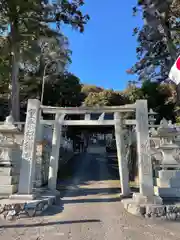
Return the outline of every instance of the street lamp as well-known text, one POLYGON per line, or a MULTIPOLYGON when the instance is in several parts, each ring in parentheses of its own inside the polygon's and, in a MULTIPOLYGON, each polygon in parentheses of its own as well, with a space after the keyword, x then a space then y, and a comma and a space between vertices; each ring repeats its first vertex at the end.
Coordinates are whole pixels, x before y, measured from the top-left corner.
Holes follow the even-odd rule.
POLYGON ((46 74, 46 70, 49 65, 53 63, 56 63, 57 65, 57 69, 58 73, 63 72, 64 67, 63 69, 63 67, 65 63, 65 60, 59 59, 58 58, 56 59, 51 61, 46 64, 44 68, 43 75, 42 87, 41 94, 41 106, 43 102, 44 92, 45 82, 46 74))

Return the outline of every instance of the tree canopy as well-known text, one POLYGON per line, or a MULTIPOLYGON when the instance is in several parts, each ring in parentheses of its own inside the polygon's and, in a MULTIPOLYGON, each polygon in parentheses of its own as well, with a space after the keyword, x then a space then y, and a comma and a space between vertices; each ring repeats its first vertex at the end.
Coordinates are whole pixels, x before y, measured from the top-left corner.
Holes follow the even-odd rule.
POLYGON ((87 95, 92 92, 97 93, 102 92, 104 89, 101 87, 99 87, 94 85, 82 84, 82 92, 83 94, 84 92, 85 96, 89 96, 87 95))
POLYGON ((104 91, 96 92, 89 92, 89 93, 85 99, 84 101, 84 105, 88 106, 92 106, 96 105, 101 106, 109 106, 124 105, 126 102, 126 100, 123 95, 119 95, 121 94, 114 92, 116 91, 108 90, 102 90, 104 91))
POLYGON ((179 29, 180 25, 179 20, 180 14, 179 16, 180 2, 177 0, 173 1, 165 0, 151 0, 153 1, 145 0, 139 0, 137 4, 133 9, 134 16, 139 13, 137 12, 141 12, 144 23, 143 27, 139 29, 140 28, 134 27, 134 34, 137 38, 138 45, 136 49, 137 57, 138 61, 131 69, 127 70, 128 73, 137 74, 140 80, 152 80, 163 81, 167 79, 169 71, 176 58, 179 54, 180 34, 179 29))
MULTIPOLYGON (((0 78, 6 80, 11 97, 11 104, 12 114, 15 120, 19 120, 20 108, 19 110, 20 101, 19 97, 20 95, 19 78, 20 70, 22 71, 32 69, 36 64, 38 58, 41 62, 42 46, 40 43, 42 39, 46 38, 46 42, 53 38, 60 41, 62 39, 61 28, 60 28, 62 24, 70 25, 81 32, 84 32, 84 26, 89 19, 89 16, 82 13, 80 9, 84 4, 83 0, 76 0, 70 1, 66 0, 62 1, 55 1, 51 4, 46 0, 41 1, 37 0, 27 0, 29 1, 21 0, 7 1, 3 0, 0 4, 0 30, 1 34, 0 41, 0 49, 2 53, 0 61, 0 68, 3 68, 3 73, 0 78), (53 23, 57 26, 56 30, 52 29, 49 24, 53 23), (9 78, 9 72, 11 73, 9 78)), ((59 57, 64 59, 64 55, 61 50, 59 57)), ((56 54, 58 51, 54 51, 56 54)))
MULTIPOLYGON (((167 84, 170 84, 170 87, 173 93, 173 104, 176 103, 176 107, 172 109, 176 111, 176 116, 180 115, 180 112, 177 111, 180 105, 180 85, 172 87, 173 83, 170 83, 168 76, 171 68, 180 52, 180 24, 179 20, 180 14, 180 1, 178 0, 138 0, 136 5, 133 9, 133 15, 141 14, 142 18, 144 22, 143 26, 140 28, 135 27, 133 31, 133 35, 136 36, 138 45, 136 49, 137 57, 137 62, 131 68, 126 71, 130 74, 135 74, 141 82, 147 81, 156 82, 149 86, 149 91, 156 86, 160 85, 159 89, 163 88, 161 83, 167 83, 165 85, 167 89, 167 84)), ((160 101, 159 105, 163 103, 160 101)))
POLYGON ((141 83, 139 87, 135 84, 131 84, 123 91, 116 91, 93 85, 82 84, 80 79, 73 74, 68 72, 68 67, 71 62, 71 51, 68 38, 63 34, 61 26, 65 24, 71 26, 80 32, 84 31, 85 26, 89 20, 89 16, 83 13, 81 8, 84 4, 84 0, 71 0, 55 1, 51 4, 46 0, 41 1, 37 0, 21 0, 7 1, 3 0, 0 4, 0 48, 1 52, 0 61, 0 118, 2 119, 8 114, 8 108, 12 109, 12 114, 15 120, 19 120, 19 110, 21 107, 22 117, 24 121, 24 114, 28 98, 36 98, 40 99, 42 92, 41 93, 43 75, 45 80, 44 99, 43 104, 54 106, 78 106, 82 105, 91 106, 103 106, 122 105, 133 102, 140 98, 147 99, 149 107, 159 113, 159 121, 163 116, 174 121, 176 116, 174 112, 178 90, 171 84, 167 82, 169 70, 180 51, 180 33, 179 29, 180 25, 179 19, 180 15, 180 0, 171 1, 167 0, 139 0, 133 9, 134 15, 141 12, 144 23, 141 29, 135 27, 134 34, 137 38, 138 45, 136 50, 138 61, 131 68, 126 71, 130 74, 136 74, 141 83), (56 28, 51 27, 52 22, 56 28))

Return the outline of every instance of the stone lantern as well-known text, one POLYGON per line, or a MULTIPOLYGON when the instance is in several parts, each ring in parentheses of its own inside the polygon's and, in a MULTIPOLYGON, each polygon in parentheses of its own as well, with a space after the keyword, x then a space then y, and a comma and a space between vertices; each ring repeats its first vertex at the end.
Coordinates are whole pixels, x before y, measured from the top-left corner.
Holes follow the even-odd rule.
POLYGON ((151 109, 150 109, 148 114, 149 124, 152 125, 154 124, 156 120, 155 116, 158 114, 155 112, 151 109))
POLYGON ((150 152, 151 158, 153 169, 153 176, 155 176, 157 175, 157 171, 159 168, 159 162, 160 162, 162 158, 162 154, 157 150, 157 146, 159 146, 159 141, 160 143, 159 137, 157 137, 157 130, 155 125, 154 124, 156 120, 155 116, 158 114, 151 109, 150 108, 148 115, 149 123, 149 127, 150 145, 150 152))
POLYGON ((177 129, 174 126, 169 120, 169 122, 165 119, 163 119, 160 124, 160 126, 157 130, 156 136, 152 136, 155 138, 159 138, 160 140, 159 146, 156 147, 157 151, 162 153, 162 158, 160 162, 160 166, 161 170, 159 170, 158 174, 158 178, 156 178, 156 185, 154 188, 156 196, 157 195, 158 195, 163 198, 180 198, 180 165, 177 161, 176 157, 176 153, 179 148, 179 147, 174 141, 178 133, 177 129))
POLYGON ((156 111, 155 113, 151 108, 148 113, 149 127, 150 127, 149 132, 150 138, 154 132, 155 131, 156 131, 154 127, 154 124, 156 120, 155 116, 157 115, 156 111))
POLYGON ((17 134, 21 134, 21 133, 15 125, 14 127, 14 122, 12 117, 8 116, 5 121, 3 125, 0 125, 0 147, 1 151, 0 156, 0 195, 9 195, 17 191, 19 174, 21 161, 19 143, 17 143, 16 138, 17 134))
POLYGON ((174 157, 175 153, 179 147, 178 145, 173 142, 178 134, 178 132, 171 122, 168 123, 164 118, 161 122, 160 126, 157 131, 157 135, 160 139, 160 146, 157 147, 157 150, 161 151, 163 156, 161 163, 162 168, 165 169, 169 167, 176 167, 178 163, 177 162, 174 157))

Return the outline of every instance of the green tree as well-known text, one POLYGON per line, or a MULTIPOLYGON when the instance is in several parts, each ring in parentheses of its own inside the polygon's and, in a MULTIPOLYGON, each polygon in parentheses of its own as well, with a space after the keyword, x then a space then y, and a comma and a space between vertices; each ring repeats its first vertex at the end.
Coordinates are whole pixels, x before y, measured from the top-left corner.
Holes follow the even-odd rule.
MULTIPOLYGON (((30 92, 34 89, 38 89, 36 88, 42 87, 42 81, 44 73, 45 75, 45 82, 50 81, 51 77, 59 72, 63 72, 63 70, 67 68, 68 64, 70 61, 70 51, 68 48, 68 39, 64 36, 59 34, 59 36, 55 36, 50 38, 45 37, 41 38, 38 42, 38 48, 40 49, 40 53, 36 55, 36 59, 24 59, 24 62, 22 62, 19 71, 20 94, 20 98, 21 106, 24 106, 23 102, 25 96, 25 102, 27 101, 26 96, 28 99, 27 92, 30 92), (58 68, 56 72, 56 62, 55 62, 58 58, 58 68), (45 65, 47 65, 45 73, 44 71, 45 65)), ((1 98, 4 99, 2 103, 6 102, 9 97, 9 85, 8 72, 4 71, 9 68, 4 64, 2 57, 2 62, 0 62, 0 67, 2 70, 0 74, 0 86, 1 98)), ((2 115, 2 120, 8 113, 8 104, 6 104, 6 111, 1 111, 2 115)), ((36 96, 40 99, 40 95, 36 96)), ((34 52, 37 49, 33 49, 34 52)))
POLYGON ((57 106, 68 107, 72 106, 73 107, 80 106, 82 102, 81 87, 80 81, 79 78, 74 75, 70 73, 65 73, 64 75, 54 76, 51 82, 46 83, 45 92, 44 104, 48 105, 57 106))
POLYGON ((84 93, 87 97, 88 95, 88 94, 92 92, 97 93, 102 92, 104 89, 100 87, 98 87, 94 85, 82 84, 82 93, 84 93))
MULTIPOLYGON (((156 81, 162 82, 167 80, 170 69, 177 57, 179 53, 180 39, 180 25, 179 21, 180 13, 180 2, 177 0, 173 1, 165 0, 164 1, 156 0, 148 1, 150 0, 139 0, 137 6, 133 8, 134 14, 135 15, 137 14, 139 9, 142 13, 142 16, 144 21, 144 25, 141 29, 135 28, 133 34, 137 36, 138 46, 136 49, 138 61, 131 69, 127 70, 127 72, 133 74, 137 74, 141 81, 147 80, 156 81)), ((179 103, 179 90, 180 86, 178 86, 176 90, 177 95, 177 99, 179 103)))
POLYGON ((175 105, 174 96, 175 92, 174 85, 170 84, 161 83, 161 84, 157 82, 152 82, 147 80, 143 82, 141 87, 136 87, 136 85, 131 85, 126 88, 125 93, 129 99, 132 103, 139 99, 147 99, 149 109, 153 109, 154 111, 158 113, 157 122, 159 122, 162 118, 166 118, 166 119, 175 121, 175 116, 174 109, 175 105))
MULTIPOLYGON (((163 0, 165 1, 157 0, 139 0, 137 6, 133 8, 134 15, 141 11, 144 22, 143 28, 134 28, 134 35, 137 36, 138 47, 136 48, 137 58, 138 60, 132 68, 126 71, 130 74, 137 74, 139 81, 144 81, 148 80, 160 82, 165 82, 169 80, 168 76, 170 69, 174 63, 179 53, 180 49, 180 24, 179 20, 180 14, 180 0, 163 0)), ((177 86, 175 86, 176 90, 176 94, 173 95, 176 100, 176 106, 175 110, 178 117, 180 114, 180 84, 177 86)))
POLYGON ((138 6, 133 8, 135 15, 138 11, 138 9, 142 11, 144 22, 142 29, 134 28, 134 34, 137 35, 137 38, 139 45, 136 50, 137 50, 137 56, 140 61, 136 64, 132 70, 136 71, 141 70, 141 65, 143 65, 143 68, 146 73, 151 73, 149 67, 153 67, 161 66, 161 72, 160 72, 162 77, 167 77, 167 72, 168 74, 170 68, 176 59, 178 52, 180 40, 179 39, 180 35, 179 30, 180 25, 178 20, 180 16, 178 11, 176 10, 180 8, 180 3, 178 0, 172 1, 166 0, 162 2, 161 0, 151 0, 153 1, 145 0, 138 0, 138 6), (162 68, 163 64, 165 68, 162 68))
POLYGON ((132 103, 136 102, 136 100, 144 98, 143 97, 143 93, 141 89, 142 88, 140 88, 133 84, 134 85, 128 85, 128 86, 124 91, 124 93, 129 100, 131 104, 132 103))
MULTIPOLYGON (((51 75, 51 78, 45 84, 43 105, 58 106, 65 107, 74 106, 80 106, 82 102, 81 86, 79 78, 78 78, 74 75, 70 73, 66 72, 67 73, 56 75, 51 75)), ((28 98, 36 98, 40 99, 41 93, 42 83, 41 85, 41 80, 36 82, 36 84, 32 83, 31 79, 28 81, 22 81, 21 85, 23 89, 23 94, 21 94, 21 100, 22 113, 21 115, 23 121, 24 117, 24 113, 26 110, 27 102, 28 98)))
MULTIPOLYGON (((60 24, 68 24, 81 31, 82 33, 84 30, 84 26, 89 18, 87 15, 83 15, 79 9, 85 2, 76 0, 71 1, 65 0, 60 2, 56 2, 50 5, 49 1, 29 0, 28 1, 22 0, 7 1, 3 0, 0 4, 0 30, 3 36, 1 42, 0 49, 3 50, 3 54, 9 63, 9 67, 11 70, 11 82, 12 92, 11 97, 12 109, 12 113, 15 120, 19 120, 19 83, 18 81, 20 66, 24 61, 24 57, 28 59, 31 55, 33 47, 38 46, 37 42, 41 36, 51 37, 58 34, 58 32, 54 31, 48 27, 48 23, 55 23, 60 30, 60 24)), ((33 51, 33 58, 34 56, 37 51, 33 51)))
POLYGON ((89 106, 94 106, 96 105, 101 106, 111 106, 124 105, 126 103, 127 99, 122 95, 113 91, 109 90, 103 90, 105 91, 97 92, 90 92, 87 97, 86 97, 84 101, 84 105, 89 106))

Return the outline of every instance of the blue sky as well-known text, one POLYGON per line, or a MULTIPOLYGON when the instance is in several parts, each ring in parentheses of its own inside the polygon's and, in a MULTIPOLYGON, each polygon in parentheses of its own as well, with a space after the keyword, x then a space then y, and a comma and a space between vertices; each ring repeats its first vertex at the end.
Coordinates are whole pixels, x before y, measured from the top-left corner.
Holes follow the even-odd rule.
POLYGON ((140 25, 141 23, 140 17, 132 17, 132 7, 136 5, 137 0, 124 0, 126 1, 118 0, 85 0, 85 5, 83 8, 83 12, 88 13, 91 18, 85 28, 85 32, 81 34, 70 28, 63 28, 65 35, 69 37, 70 44, 70 48, 72 51, 72 63, 69 69, 70 71, 80 78, 81 82, 94 85, 101 86, 105 88, 112 88, 116 90, 121 90, 125 88, 128 80, 137 78, 134 76, 130 76, 126 74, 126 70, 136 62, 136 55, 135 51, 136 45, 136 39, 132 35, 133 28, 140 25))

